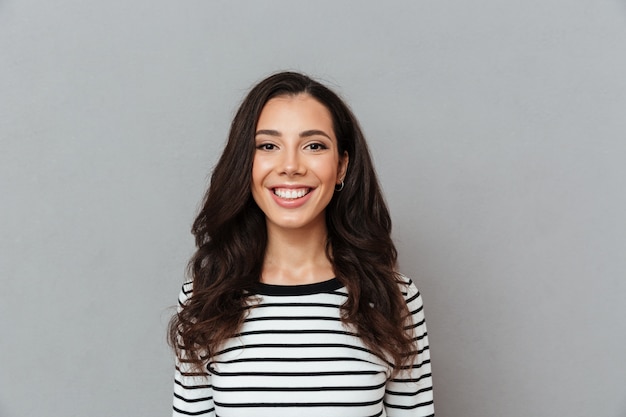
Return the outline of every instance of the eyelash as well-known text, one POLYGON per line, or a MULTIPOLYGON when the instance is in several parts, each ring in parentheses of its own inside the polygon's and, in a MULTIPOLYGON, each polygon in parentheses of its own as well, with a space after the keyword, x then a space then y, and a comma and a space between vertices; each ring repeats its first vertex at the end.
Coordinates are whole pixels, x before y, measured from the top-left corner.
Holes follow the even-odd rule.
MULTIPOLYGON (((328 149, 328 147, 322 143, 311 143, 306 146, 306 147, 312 151, 319 151, 328 149)), ((264 143, 256 146, 256 149, 266 151, 276 150, 276 145, 269 143, 264 143)))
POLYGON ((265 143, 257 145, 256 149, 261 150, 268 151, 273 150, 277 147, 273 144, 269 143, 265 143))
POLYGON ((312 143, 306 146, 308 148, 313 151, 319 151, 327 149, 327 145, 326 147, 323 143, 312 143), (312 147, 317 147, 317 149, 312 149, 312 147))

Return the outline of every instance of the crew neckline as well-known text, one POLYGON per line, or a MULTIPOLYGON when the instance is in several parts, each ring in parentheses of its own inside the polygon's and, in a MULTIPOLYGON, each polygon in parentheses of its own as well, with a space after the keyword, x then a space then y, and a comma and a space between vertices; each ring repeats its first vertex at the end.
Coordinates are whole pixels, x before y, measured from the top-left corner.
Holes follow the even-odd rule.
POLYGON ((335 291, 343 287, 343 284, 335 277, 328 280, 309 284, 293 285, 282 285, 270 284, 258 282, 255 286, 255 292, 260 295, 279 296, 289 296, 310 295, 335 291))

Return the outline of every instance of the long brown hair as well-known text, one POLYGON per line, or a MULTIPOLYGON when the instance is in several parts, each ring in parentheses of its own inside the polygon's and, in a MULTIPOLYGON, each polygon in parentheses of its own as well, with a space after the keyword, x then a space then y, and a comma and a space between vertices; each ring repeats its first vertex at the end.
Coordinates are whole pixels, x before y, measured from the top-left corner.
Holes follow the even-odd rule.
POLYGON ((188 264, 188 272, 193 281, 193 294, 170 321, 169 340, 179 358, 185 350, 185 360, 201 368, 205 360, 218 350, 221 344, 239 330, 245 318, 246 302, 261 274, 267 240, 265 217, 252 198, 250 189, 252 165, 255 151, 254 136, 259 116, 265 104, 274 97, 308 94, 327 107, 332 117, 340 155, 347 151, 350 160, 343 190, 335 193, 326 210, 326 222, 328 230, 327 255, 333 266, 335 275, 347 289, 348 297, 342 308, 342 321, 353 327, 370 350, 394 364, 394 373, 414 355, 414 346, 407 321, 409 313, 398 284, 399 280, 395 270, 397 253, 391 238, 391 221, 377 178, 366 142, 356 118, 346 104, 332 91, 320 83, 302 74, 291 72, 281 72, 264 79, 251 90, 240 105, 232 123, 227 144, 215 168, 201 209, 191 228, 198 248, 188 264))

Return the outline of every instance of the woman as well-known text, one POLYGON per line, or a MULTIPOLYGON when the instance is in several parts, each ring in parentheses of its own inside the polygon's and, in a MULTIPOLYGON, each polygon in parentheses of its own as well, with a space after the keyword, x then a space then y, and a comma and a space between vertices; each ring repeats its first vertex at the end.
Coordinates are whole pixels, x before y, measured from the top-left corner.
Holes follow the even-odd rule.
POLYGON ((179 301, 179 311, 170 324, 170 340, 177 354, 173 415, 245 416, 433 416, 432 386, 428 345, 421 298, 411 280, 395 272, 397 252, 390 237, 391 222, 362 132, 354 115, 335 93, 305 75, 285 71, 268 77, 253 88, 242 103, 232 123, 228 142, 212 176, 210 186, 192 230, 198 248, 188 266, 192 280, 184 285, 179 301))

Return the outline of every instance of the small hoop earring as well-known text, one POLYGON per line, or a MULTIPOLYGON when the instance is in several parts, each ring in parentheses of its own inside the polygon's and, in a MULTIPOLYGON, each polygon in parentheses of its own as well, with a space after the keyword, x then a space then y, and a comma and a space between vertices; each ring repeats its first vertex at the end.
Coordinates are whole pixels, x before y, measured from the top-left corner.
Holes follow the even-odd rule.
POLYGON ((335 186, 335 191, 339 192, 343 190, 344 186, 345 185, 343 180, 341 180, 341 183, 339 187, 335 186))

